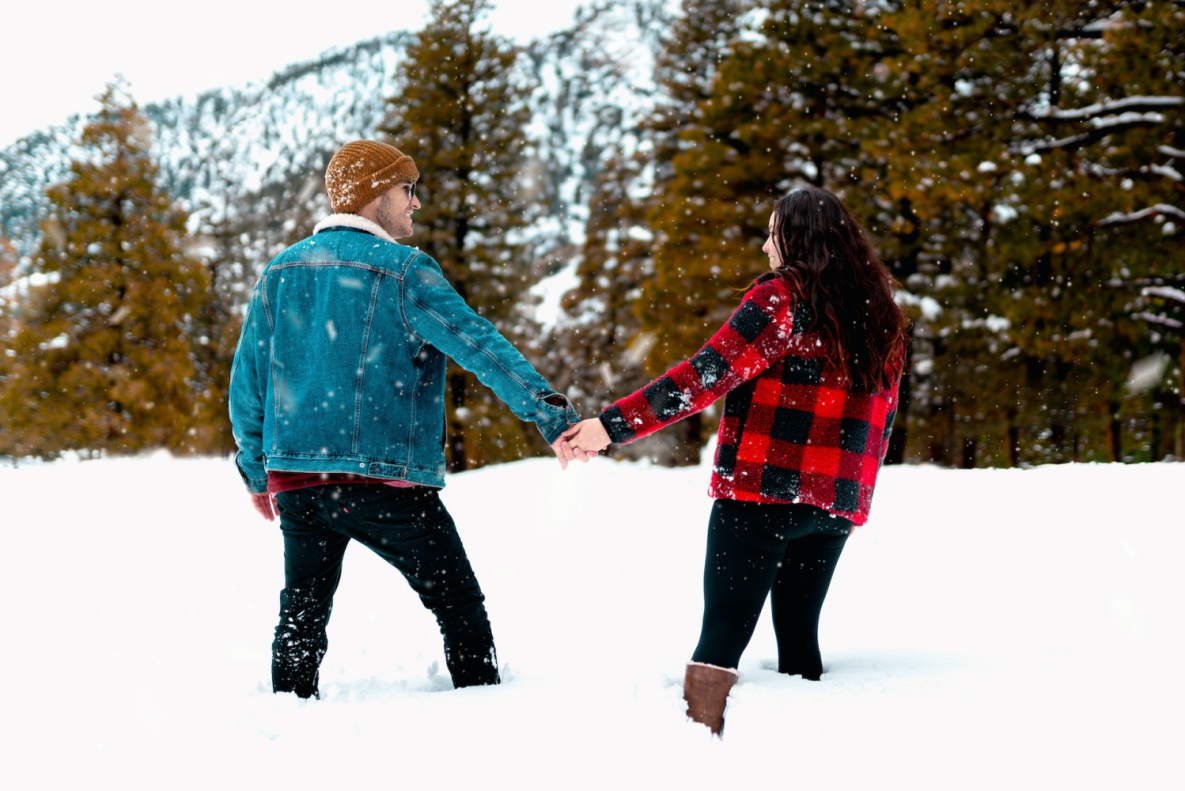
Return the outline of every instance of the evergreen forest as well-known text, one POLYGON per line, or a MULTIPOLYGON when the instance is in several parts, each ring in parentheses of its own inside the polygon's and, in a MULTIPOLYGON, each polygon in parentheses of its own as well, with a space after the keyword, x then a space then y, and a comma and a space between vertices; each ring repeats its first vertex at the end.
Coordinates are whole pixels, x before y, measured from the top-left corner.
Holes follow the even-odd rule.
MULTIPOLYGON (((898 300, 910 320, 909 360, 887 462, 965 467, 1012 467, 1069 462, 1185 460, 1185 1, 712 0, 592 2, 553 43, 580 64, 540 114, 539 50, 488 30, 489 0, 432 0, 431 17, 390 73, 388 98, 355 123, 413 156, 422 175, 414 244, 437 259, 453 286, 589 417, 695 353, 727 318, 767 261, 761 250, 773 202, 795 186, 818 185, 839 194, 861 220, 898 284, 898 300), (595 21, 622 12, 647 32, 648 60, 624 57, 595 21), (576 140, 546 121, 578 109, 586 130, 576 140), (605 75, 637 75, 630 105, 608 89, 605 75), (584 175, 576 190, 557 187, 576 164, 584 175)), ((306 235, 327 206, 314 168, 219 213, 174 193, 153 154, 154 128, 124 82, 109 83, 77 138, 65 175, 38 195, 35 245, 0 224, 0 457, 114 456, 161 448, 180 454, 224 454, 233 450, 224 398, 247 292, 271 254, 306 235)), ((447 375, 448 465, 454 472, 548 452, 533 426, 523 425, 470 374, 456 366, 447 375)), ((674 465, 697 464, 719 420, 719 404, 671 429, 610 453, 674 465)), ((322 168, 333 145, 311 153, 322 168)))

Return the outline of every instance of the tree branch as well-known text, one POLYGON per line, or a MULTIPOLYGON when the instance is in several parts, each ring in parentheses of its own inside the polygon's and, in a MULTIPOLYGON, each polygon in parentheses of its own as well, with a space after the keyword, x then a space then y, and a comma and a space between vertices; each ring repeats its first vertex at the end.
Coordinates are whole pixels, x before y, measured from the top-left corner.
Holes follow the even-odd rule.
POLYGON ((1118 100, 1103 102, 1076 109, 1064 109, 1052 107, 1042 111, 1023 110, 1019 113, 1021 117, 1031 120, 1046 121, 1055 123, 1088 120, 1093 118, 1132 112, 1148 112, 1179 107, 1185 104, 1185 98, 1176 96, 1134 96, 1118 100))
POLYGON ((1092 223, 1098 226, 1129 224, 1159 215, 1169 215, 1185 221, 1185 210, 1168 204, 1158 204, 1138 211, 1125 213, 1119 212, 1113 213, 1092 223))
POLYGON ((1130 318, 1139 319, 1154 324, 1165 326, 1174 329, 1181 329, 1185 328, 1185 323, 1160 315, 1143 312, 1132 314, 1130 318))

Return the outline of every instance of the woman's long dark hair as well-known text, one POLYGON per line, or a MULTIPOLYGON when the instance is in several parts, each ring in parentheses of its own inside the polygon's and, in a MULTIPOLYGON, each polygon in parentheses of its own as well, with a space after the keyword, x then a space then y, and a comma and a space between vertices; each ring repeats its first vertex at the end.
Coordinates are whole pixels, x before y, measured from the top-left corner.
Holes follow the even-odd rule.
POLYGON ((782 263, 777 271, 812 308, 813 325, 808 331, 817 332, 822 338, 828 360, 856 390, 870 393, 890 389, 905 358, 905 318, 894 299, 894 280, 877 255, 856 220, 838 197, 828 191, 814 186, 791 191, 775 204, 772 236, 782 263))

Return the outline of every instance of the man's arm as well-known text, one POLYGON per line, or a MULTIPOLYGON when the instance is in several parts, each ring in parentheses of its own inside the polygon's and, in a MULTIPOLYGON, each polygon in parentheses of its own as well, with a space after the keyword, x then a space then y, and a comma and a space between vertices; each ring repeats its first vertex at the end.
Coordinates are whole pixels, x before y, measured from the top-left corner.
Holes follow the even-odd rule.
POLYGON ((263 341, 255 323, 257 313, 254 295, 245 317, 239 343, 232 366, 228 397, 229 410, 233 433, 238 449, 236 464, 248 490, 254 495, 267 493, 267 474, 264 466, 263 443, 264 395, 260 390, 259 369, 261 355, 265 356, 267 350, 259 347, 263 341))
POLYGON ((514 346, 507 341, 491 323, 474 312, 445 279, 437 264, 429 256, 419 255, 409 267, 404 282, 403 310, 408 324, 416 334, 453 359, 491 389, 520 419, 535 422, 548 444, 554 446, 567 426, 578 421, 579 417, 563 394, 555 392, 514 346))

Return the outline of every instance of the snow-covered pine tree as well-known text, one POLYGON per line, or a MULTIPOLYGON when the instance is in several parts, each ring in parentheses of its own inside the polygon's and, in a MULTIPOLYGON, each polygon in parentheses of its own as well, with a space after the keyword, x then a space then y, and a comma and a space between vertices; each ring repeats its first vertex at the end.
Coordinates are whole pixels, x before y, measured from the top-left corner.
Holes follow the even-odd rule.
MULTIPOLYGON (((413 157, 422 176, 416 192, 424 207, 415 216, 416 234, 408 241, 438 260, 449 281, 474 309, 518 345, 532 334, 529 317, 518 307, 520 298, 532 284, 530 259, 515 232, 529 224, 534 209, 522 175, 528 149, 529 100, 534 88, 515 67, 521 49, 508 39, 482 30, 482 19, 491 6, 489 0, 431 0, 430 21, 411 46, 396 78, 402 90, 388 102, 390 113, 383 128, 393 145, 413 157)), ((454 472, 521 457, 530 447, 540 448, 543 443, 471 375, 450 361, 447 402, 448 468, 454 472)))
POLYGON ((1123 383, 1136 363, 1152 353, 1165 355, 1169 361, 1159 382, 1142 391, 1114 388, 1110 402, 1112 458, 1158 459, 1170 454, 1185 460, 1185 272, 1185 94, 1185 3, 1163 2, 1130 3, 1099 28, 1099 38, 1082 51, 1082 65, 1096 93, 1078 98, 1069 118, 1057 123, 1051 136, 1063 146, 1075 136, 1087 135, 1081 150, 1095 200, 1091 220, 1093 232, 1085 238, 1101 266, 1092 290, 1111 291, 1114 309, 1101 329, 1132 341, 1118 345, 1104 332, 1097 337, 1100 347, 1112 347, 1109 355, 1116 384, 1123 383))
MULTIPOLYGON (((16 330, 16 312, 17 308, 15 280, 19 256, 15 246, 7 239, 0 237, 0 394, 4 390, 13 366, 15 353, 13 343, 16 330)), ((0 456, 12 455, 12 449, 7 446, 6 417, 0 414, 0 456)))
MULTIPOLYGON (((672 160, 676 176, 666 193, 666 225, 660 225, 659 279, 725 270, 740 249, 728 237, 761 236, 764 229, 744 226, 762 184, 782 191, 801 178, 837 191, 869 225, 887 262, 908 290, 902 295, 916 322, 915 388, 907 456, 947 464, 980 465, 1130 457, 1119 441, 1126 430, 1153 456, 1149 404, 1123 390, 1127 368, 1148 350, 1149 337, 1126 318, 1140 302, 1104 286, 1127 270, 1145 272, 1179 266, 1179 258, 1160 248, 1174 243, 1180 106, 1180 3, 1064 2, 1022 5, 976 0, 961 3, 881 4, 779 0, 765 8, 722 64, 672 160), (1102 247, 1101 229, 1151 221, 1159 223, 1164 241, 1132 238, 1102 247), (1156 184, 1158 202, 1136 205, 1131 185, 1156 184)), ((656 280, 655 291, 677 291, 676 282, 656 280)))
POLYGON ((39 282, 28 287, 15 339, 12 370, 0 396, 0 411, 6 416, 3 443, 12 455, 53 457, 64 451, 131 453, 150 448, 192 449, 190 430, 195 428, 195 343, 210 331, 199 324, 209 291, 209 278, 201 263, 182 254, 186 216, 156 184, 157 168, 148 154, 149 127, 122 83, 115 83, 99 97, 101 106, 78 140, 88 156, 73 162, 69 179, 49 189, 50 215, 44 226, 44 238, 31 264, 39 282))
MULTIPOLYGON (((693 354, 727 318, 739 302, 741 289, 761 271, 761 242, 755 230, 765 224, 757 206, 769 198, 769 172, 756 181, 730 168, 731 152, 735 152, 733 129, 709 128, 703 110, 719 82, 718 74, 738 44, 743 15, 751 4, 745 0, 684 0, 655 67, 659 97, 654 115, 643 124, 643 141, 634 164, 641 170, 649 169, 647 180, 653 186, 639 207, 654 239, 646 278, 642 280, 636 310, 641 323, 638 343, 653 346, 641 355, 647 375, 657 375, 693 354)), ((674 464, 696 464, 711 429, 700 412, 668 430, 676 439, 674 464)))
POLYGON ((915 416, 930 448, 918 448, 919 455, 950 463, 960 451, 965 465, 1133 458, 1123 447, 1124 429, 1140 440, 1141 452, 1158 457, 1148 441, 1149 404, 1124 390, 1130 363, 1148 353, 1148 334, 1127 319, 1130 298, 1105 285, 1126 270, 1148 271, 1141 261, 1164 260, 1161 242, 1143 236, 1115 246, 1100 229, 1123 214, 1133 179, 1172 182, 1156 174, 1167 127, 1180 124, 1181 85, 1166 64, 1174 60, 1172 40, 1180 41, 1180 11, 1169 4, 1066 2, 1013 6, 984 2, 902 9, 883 15, 880 23, 899 34, 899 54, 884 64, 907 109, 887 135, 891 152, 887 189, 893 201, 906 201, 922 228, 924 257, 908 285, 931 299, 935 315, 921 322, 933 364, 915 416), (1138 87, 1140 63, 1152 63, 1145 87, 1138 87))
MULTIPOLYGON (((582 244, 572 246, 568 255, 575 255, 576 286, 562 296, 563 315, 542 345, 544 364, 559 385, 574 398, 582 414, 591 415, 650 381, 643 364, 656 339, 652 333, 641 333, 641 286, 650 275, 652 236, 645 223, 646 196, 651 195, 655 158, 639 153, 652 147, 642 126, 654 101, 652 65, 656 44, 653 34, 625 44, 620 40, 621 16, 629 13, 648 20, 647 29, 666 34, 670 22, 663 3, 646 0, 625 8, 619 3, 600 2, 581 11, 574 27, 554 36, 554 41, 579 67, 568 68, 561 62, 550 77, 561 85, 557 92, 565 112, 586 120, 579 130, 583 144, 576 154, 586 176, 578 201, 587 205, 582 244)), ((614 455, 671 464, 684 457, 673 430, 654 435, 614 451, 614 455)))

